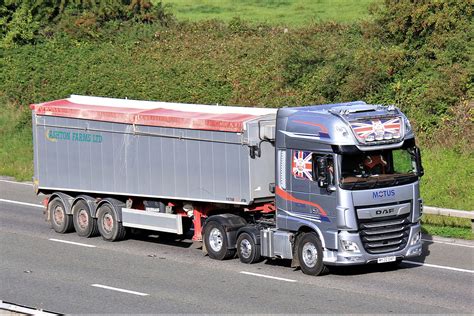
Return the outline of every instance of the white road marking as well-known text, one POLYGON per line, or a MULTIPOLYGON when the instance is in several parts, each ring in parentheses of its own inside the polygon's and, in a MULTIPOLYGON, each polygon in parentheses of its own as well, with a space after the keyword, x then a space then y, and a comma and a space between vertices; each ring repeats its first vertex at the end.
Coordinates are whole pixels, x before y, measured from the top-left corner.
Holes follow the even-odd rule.
POLYGON ((52 241, 64 243, 69 244, 80 246, 92 248, 94 248, 97 246, 86 244, 80 243, 69 241, 57 239, 51 238, 48 240, 52 241))
MULTIPOLYGON (((0 300, 0 310, 6 310, 12 312, 11 314, 14 315, 18 313, 29 315, 36 315, 34 316, 41 315, 48 316, 57 315, 59 315, 55 313, 47 312, 31 308, 21 306, 12 304, 10 303, 4 302, 0 300)), ((7 315, 9 314, 8 312, 7 315)))
POLYGON ((433 240, 429 240, 423 239, 421 240, 425 242, 430 242, 444 244, 458 246, 470 248, 474 248, 474 246, 462 244, 456 243, 445 242, 433 240))
POLYGON ((415 265, 424 266, 435 268, 443 269, 461 272, 472 273, 474 274, 474 270, 463 269, 459 268, 450 267, 437 265, 425 263, 416 262, 412 261, 408 261, 404 260, 403 263, 407 263, 415 265))
POLYGON ((98 284, 92 284, 91 286, 99 288, 102 288, 115 291, 141 296, 147 296, 150 294, 145 293, 128 290, 119 288, 112 287, 104 285, 98 284))
POLYGON ((289 282, 297 282, 297 280, 283 278, 266 275, 255 273, 244 271, 239 272, 242 274, 243 274, 255 276, 272 279, 289 282))
POLYGON ((2 182, 16 184, 24 185, 33 186, 33 184, 31 183, 20 182, 8 180, 0 180, 0 182, 2 182))
POLYGON ((28 203, 24 202, 16 201, 12 200, 0 199, 0 202, 10 203, 15 204, 27 206, 37 207, 40 208, 44 208, 44 206, 39 204, 28 203))

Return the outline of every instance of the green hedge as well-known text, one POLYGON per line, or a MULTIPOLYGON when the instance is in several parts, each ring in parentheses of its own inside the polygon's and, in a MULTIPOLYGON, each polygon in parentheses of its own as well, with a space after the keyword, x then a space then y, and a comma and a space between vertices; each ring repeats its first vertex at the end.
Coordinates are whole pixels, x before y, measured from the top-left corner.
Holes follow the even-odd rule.
MULTIPOLYGON (((408 114, 427 153, 427 182, 436 182, 432 190, 424 192, 435 205, 450 207, 454 198, 466 201, 463 205, 472 208, 472 198, 466 198, 472 190, 472 179, 459 174, 460 180, 443 181, 453 176, 449 164, 436 163, 445 160, 456 166, 456 161, 467 161, 466 166, 472 166, 473 138, 473 106, 467 100, 472 99, 473 54, 472 37, 474 33, 470 1, 432 1, 386 0, 384 6, 374 7, 370 21, 345 24, 326 22, 299 28, 286 28, 265 24, 248 23, 236 18, 227 23, 217 21, 189 22, 175 22, 164 10, 159 11, 166 16, 165 23, 154 23, 141 19, 98 19, 95 14, 65 12, 41 27, 22 40, 0 49, 0 151, 0 173, 16 174, 11 152, 22 152, 22 159, 32 160, 24 146, 31 146, 28 129, 30 124, 28 104, 67 97, 71 94, 78 94, 179 102, 275 107, 359 100, 377 103, 394 103, 408 114)), ((17 173, 25 177, 32 169, 23 167, 17 173)), ((5 25, 0 18, 0 29, 5 30, 5 25)))

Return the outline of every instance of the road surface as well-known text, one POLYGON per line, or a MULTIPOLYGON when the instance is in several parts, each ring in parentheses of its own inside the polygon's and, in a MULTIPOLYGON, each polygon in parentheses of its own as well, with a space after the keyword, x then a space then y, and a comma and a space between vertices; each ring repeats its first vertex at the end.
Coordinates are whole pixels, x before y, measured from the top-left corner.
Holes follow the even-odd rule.
POLYGON ((290 267, 290 262, 285 260, 269 260, 253 265, 244 265, 238 260, 216 261, 202 255, 189 239, 176 239, 159 235, 136 236, 124 241, 113 243, 103 241, 100 237, 85 239, 74 234, 56 234, 44 220, 40 203, 42 197, 35 196, 31 185, 0 180, 0 301, 61 313, 277 313, 421 313, 428 314, 471 313, 474 309, 474 242, 440 240, 424 235, 424 252, 422 258, 404 263, 397 270, 383 265, 331 269, 331 274, 320 277, 312 277, 290 267))

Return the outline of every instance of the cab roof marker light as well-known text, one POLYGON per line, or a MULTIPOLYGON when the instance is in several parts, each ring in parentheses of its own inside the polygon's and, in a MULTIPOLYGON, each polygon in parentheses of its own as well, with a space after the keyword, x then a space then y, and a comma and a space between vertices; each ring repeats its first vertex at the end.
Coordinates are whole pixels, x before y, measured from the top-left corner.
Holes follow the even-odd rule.
POLYGON ((336 127, 336 131, 342 135, 344 137, 348 137, 349 133, 346 127, 342 125, 337 125, 336 127))

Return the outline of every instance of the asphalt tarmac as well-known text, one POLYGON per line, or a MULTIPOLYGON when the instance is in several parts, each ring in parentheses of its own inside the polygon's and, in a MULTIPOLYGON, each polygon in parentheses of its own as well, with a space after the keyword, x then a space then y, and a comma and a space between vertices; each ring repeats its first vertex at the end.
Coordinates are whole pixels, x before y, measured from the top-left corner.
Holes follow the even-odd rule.
POLYGON ((291 268, 288 260, 268 260, 252 265, 244 265, 237 259, 217 261, 203 255, 190 240, 158 235, 134 235, 129 239, 114 243, 103 241, 101 237, 86 239, 74 234, 56 234, 44 220, 40 203, 43 197, 35 195, 31 184, 21 184, 0 179, 0 301, 66 314, 105 313, 121 314, 160 313, 268 313, 272 314, 317 313, 414 313, 433 314, 472 313, 474 309, 474 242, 424 237, 423 257, 403 263, 397 270, 384 264, 332 269, 329 275, 318 277, 305 276, 300 270, 291 268))

